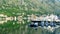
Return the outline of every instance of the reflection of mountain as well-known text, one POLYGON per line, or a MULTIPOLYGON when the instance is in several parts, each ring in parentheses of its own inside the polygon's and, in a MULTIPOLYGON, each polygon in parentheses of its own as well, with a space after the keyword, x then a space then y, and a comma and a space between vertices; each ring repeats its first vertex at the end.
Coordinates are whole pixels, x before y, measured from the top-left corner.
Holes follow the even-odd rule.
POLYGON ((60 9, 58 8, 56 8, 55 11, 56 14, 60 14, 60 9))
POLYGON ((60 3, 59 0, 28 0, 28 1, 27 0, 24 0, 24 2, 22 1, 23 2, 22 4, 25 5, 25 8, 28 8, 30 10, 32 9, 32 11, 36 11, 36 12, 39 12, 44 14, 47 14, 47 13, 51 14, 51 13, 56 13, 57 15, 58 13, 56 13, 57 12, 56 9, 59 9, 60 8, 60 3), (24 4, 25 3, 25 4, 24 4))
MULTIPOLYGON (((57 12, 56 10, 60 8, 60 1, 59 0, 2 0, 0 1, 0 7, 1 7, 0 10, 1 8, 4 8, 4 7, 7 8, 9 11, 11 7, 15 7, 16 8, 17 7, 18 9, 17 10, 19 10, 18 12, 26 12, 27 14, 30 14, 30 13, 35 13, 35 12, 40 14, 50 14, 55 12, 55 13, 58 14, 56 13, 57 12), (3 6, 3 7, 2 7, 3 6), (20 10, 21 10, 21 11, 20 10)), ((12 10, 11 8, 12 12, 17 12, 12 10)), ((7 10, 6 11, 4 10, 5 12, 7 12, 7 10)), ((14 8, 13 8, 14 9, 14 8)), ((11 11, 10 12, 11 12, 11 11)), ((60 12, 59 12, 60 13, 60 12)), ((10 13, 9 14, 10 14, 10 13)))

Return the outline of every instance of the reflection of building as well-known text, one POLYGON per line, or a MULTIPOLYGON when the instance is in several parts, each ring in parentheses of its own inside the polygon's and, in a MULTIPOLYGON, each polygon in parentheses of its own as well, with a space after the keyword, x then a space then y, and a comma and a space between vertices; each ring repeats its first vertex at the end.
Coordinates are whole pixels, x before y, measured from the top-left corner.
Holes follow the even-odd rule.
POLYGON ((8 17, 7 15, 1 14, 0 15, 0 24, 4 24, 3 23, 8 21, 9 19, 10 21, 13 20, 13 17, 8 17))
POLYGON ((22 21, 22 16, 18 16, 17 19, 18 21, 22 21))
POLYGON ((9 20, 13 20, 13 17, 6 17, 7 22, 9 20))
POLYGON ((17 17, 18 23, 23 23, 22 20, 23 22, 22 16, 19 16, 17 17))

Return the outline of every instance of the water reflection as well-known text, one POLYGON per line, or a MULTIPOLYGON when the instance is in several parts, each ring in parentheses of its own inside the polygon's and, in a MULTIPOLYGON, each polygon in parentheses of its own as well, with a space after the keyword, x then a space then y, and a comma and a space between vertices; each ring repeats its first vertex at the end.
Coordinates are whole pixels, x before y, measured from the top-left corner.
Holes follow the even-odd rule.
MULTIPOLYGON (((1 23, 0 28, 0 34, 60 34, 60 28, 57 29, 53 32, 51 32, 45 29, 43 29, 39 27, 38 28, 37 30, 36 30, 32 28, 28 27, 28 24, 23 24, 23 23, 19 24, 21 20, 19 19, 18 20, 20 21, 16 21, 16 17, 15 16, 15 21, 11 20, 13 21, 8 21, 5 23, 3 23, 3 26, 1 23), (18 22, 19 22, 19 23, 18 24, 18 22)), ((28 23, 27 22, 27 20, 24 20, 24 23, 28 23)), ((22 18, 21 16, 17 18, 22 18)), ((10 16, 9 18, 11 18, 10 16)), ((8 18, 7 17, 7 19, 8 19, 8 18)), ((3 19, 3 21, 4 21, 4 20, 3 19)), ((47 22, 46 21, 46 23, 47 23, 47 22)), ((42 25, 43 27, 43 24, 42 25)), ((47 24, 46 25, 47 27, 47 24)))
POLYGON ((48 31, 48 30, 37 27, 39 28, 36 30, 27 26, 27 24, 20 24, 22 25, 18 24, 13 25, 12 22, 16 23, 13 21, 7 21, 11 23, 11 25, 9 23, 6 25, 1 25, 0 28, 0 34, 59 34, 60 32, 60 28, 57 29, 53 32, 48 31), (8 26, 9 24, 10 26, 8 26), (18 26, 15 26, 16 25, 18 26))
POLYGON ((47 30, 44 30, 44 29, 40 29, 41 31, 38 30, 38 31, 35 32, 36 34, 38 33, 38 34, 60 34, 60 28, 57 29, 54 32, 51 32, 47 30), (36 32, 38 32, 36 33, 36 32), (40 33, 39 33, 40 32, 40 33))

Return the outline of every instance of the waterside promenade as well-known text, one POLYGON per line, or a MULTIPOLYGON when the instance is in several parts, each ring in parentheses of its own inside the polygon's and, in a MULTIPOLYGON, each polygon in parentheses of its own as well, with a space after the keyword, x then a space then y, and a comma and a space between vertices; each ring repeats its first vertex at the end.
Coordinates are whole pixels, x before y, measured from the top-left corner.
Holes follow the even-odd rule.
POLYGON ((57 15, 50 14, 52 15, 47 15, 37 16, 32 14, 28 19, 34 21, 53 21, 60 22, 60 18, 59 20, 60 16, 59 18, 57 15))

